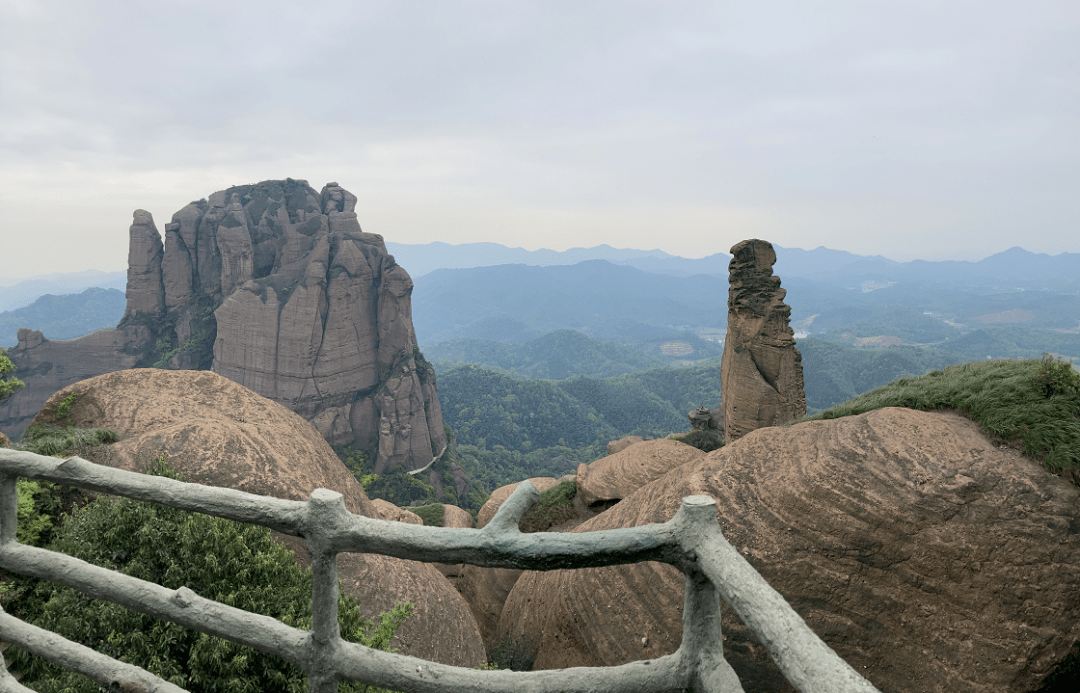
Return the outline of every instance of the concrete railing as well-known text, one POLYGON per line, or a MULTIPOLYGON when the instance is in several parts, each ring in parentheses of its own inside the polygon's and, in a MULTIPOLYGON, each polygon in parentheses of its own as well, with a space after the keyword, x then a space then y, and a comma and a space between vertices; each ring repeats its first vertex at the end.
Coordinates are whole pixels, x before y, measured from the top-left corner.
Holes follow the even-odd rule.
MULTIPOLYGON (((306 672, 311 693, 336 692, 339 680, 354 680, 398 691, 418 693, 593 693, 623 691, 728 693, 744 690, 723 655, 719 600, 722 596, 765 646, 787 679, 800 691, 852 693, 876 690, 812 632, 806 624, 725 539, 717 523, 715 501, 708 496, 690 496, 667 523, 584 533, 520 533, 518 521, 540 496, 532 483, 522 482, 484 529, 431 528, 352 515, 337 492, 317 488, 307 502, 284 500, 120 470, 91 463, 77 457, 66 460, 0 448, 0 569, 62 583, 91 596, 282 657, 306 672), (377 553, 411 560, 533 570, 580 568, 653 561, 671 563, 686 575, 682 644, 674 654, 622 665, 531 672, 485 671, 449 666, 363 647, 339 638, 337 554, 343 552, 377 553), (296 629, 277 620, 204 599, 185 587, 173 590, 94 566, 66 555, 23 545, 16 541, 17 507, 16 480, 20 475, 259 525, 305 539, 314 574, 311 631, 296 629)), ((60 666, 86 675, 102 684, 118 683, 122 690, 177 692, 183 690, 131 665, 122 663, 0 612, 0 637, 60 666)), ((28 691, 13 679, 0 664, 0 691, 28 691)))

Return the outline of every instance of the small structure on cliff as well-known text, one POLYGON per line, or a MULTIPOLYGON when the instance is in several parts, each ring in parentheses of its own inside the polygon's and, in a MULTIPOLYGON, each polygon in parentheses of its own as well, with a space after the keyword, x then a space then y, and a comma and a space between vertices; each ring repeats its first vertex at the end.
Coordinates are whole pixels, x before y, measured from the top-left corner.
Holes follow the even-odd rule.
POLYGON ((724 436, 727 444, 758 428, 783 424, 805 415, 806 405, 801 355, 796 347, 793 331, 789 325, 790 307, 783 302, 786 291, 780 287, 780 279, 771 273, 777 255, 768 241, 752 239, 740 242, 731 248, 732 259, 729 265, 728 323, 721 370, 724 436))
POLYGON ((0 428, 19 434, 53 392, 84 378, 135 367, 212 370, 285 406, 311 421, 331 444, 354 443, 362 449, 377 449, 376 473, 399 463, 411 471, 423 468, 445 448, 446 440, 433 370, 419 352, 411 318, 412 279, 387 251, 382 236, 362 232, 355 213, 356 197, 333 182, 316 191, 303 180, 285 179, 233 187, 187 205, 166 224, 164 243, 149 212, 136 209, 130 231, 127 307, 119 327, 72 340, 50 342, 37 331, 20 330, 19 343, 10 353, 27 388, 0 410, 0 428))

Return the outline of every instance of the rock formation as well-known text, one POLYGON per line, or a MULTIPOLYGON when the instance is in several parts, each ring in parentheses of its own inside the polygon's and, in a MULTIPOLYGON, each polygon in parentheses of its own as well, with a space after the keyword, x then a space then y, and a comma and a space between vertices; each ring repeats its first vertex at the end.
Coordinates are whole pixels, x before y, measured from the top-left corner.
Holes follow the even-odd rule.
MULTIPOLYGON (((302 501, 317 487, 342 492, 346 506, 352 513, 384 519, 359 484, 312 425, 285 408, 213 372, 131 369, 91 378, 57 392, 36 418, 34 423, 56 423, 56 408, 70 393, 77 395, 66 420, 82 427, 108 427, 118 432, 120 441, 94 450, 93 462, 145 473, 148 463, 161 455, 189 481, 302 501)), ((376 555, 351 553, 338 555, 339 577, 346 592, 357 597, 371 616, 387 610, 402 599, 416 604, 414 614, 401 625, 395 644, 403 653, 461 666, 474 666, 485 659, 481 637, 467 604, 445 578, 429 564, 376 555)), ((275 537, 294 551, 301 566, 310 565, 302 539, 275 533, 275 537)))
POLYGON ((641 436, 628 435, 616 440, 607 442, 606 449, 608 455, 612 455, 617 453, 638 442, 641 442, 645 439, 641 436))
POLYGON ((613 505, 631 494, 640 487, 688 463, 705 457, 705 453, 694 447, 669 439, 657 439, 636 443, 613 455, 601 458, 589 464, 579 464, 576 475, 577 497, 587 507, 597 510, 613 505))
MULTIPOLYGON (((881 690, 950 693, 1016 693, 1043 690, 1075 690, 1076 675, 1054 688, 1043 688, 1054 675, 1076 665, 1080 650, 1080 490, 1010 448, 1000 448, 981 434, 977 425, 957 414, 886 408, 858 416, 761 429, 646 485, 572 531, 589 531, 662 522, 673 516, 684 496, 702 494, 716 498, 720 525, 727 538, 830 647, 881 690)), ((643 563, 605 568, 524 574, 516 583, 503 608, 497 640, 532 639, 537 668, 615 665, 670 653, 680 645, 684 577, 666 564, 643 563)), ((747 691, 791 691, 765 650, 727 606, 722 607, 725 652, 747 691)))
POLYGON ((416 514, 410 511, 404 509, 386 500, 377 498, 370 500, 382 518, 383 519, 417 525, 423 525, 423 520, 416 514))
MULTIPOLYGON (((521 570, 501 568, 488 568, 464 564, 454 584, 469 605, 479 627, 486 649, 491 652, 497 645, 497 626, 507 597, 522 572, 521 570)), ((478 513, 476 527, 483 528, 494 516, 501 505, 519 484, 515 483, 495 490, 478 513)), ((538 477, 529 479, 541 492, 558 484, 559 480, 549 477, 538 477)))
POLYGON ((801 355, 795 345, 794 334, 789 325, 790 309, 783 300, 787 292, 780 287, 780 279, 771 273, 776 257, 773 247, 766 241, 750 239, 731 247, 732 259, 729 265, 728 323, 721 370, 724 438, 729 443, 758 428, 783 424, 805 415, 806 407, 801 355))
POLYGON ((377 454, 376 473, 398 464, 410 471, 422 468, 445 449, 446 441, 433 370, 420 354, 411 322, 411 279, 387 252, 381 236, 362 232, 355 213, 356 197, 332 182, 316 193, 305 181, 288 179, 233 187, 187 205, 166 224, 164 243, 149 212, 137 209, 129 233, 129 261, 126 312, 118 328, 63 342, 44 341, 39 332, 21 332, 11 357, 27 387, 0 411, 0 426, 18 435, 52 392, 83 378, 137 366, 213 370, 287 407, 312 422, 331 444, 351 443, 377 454))

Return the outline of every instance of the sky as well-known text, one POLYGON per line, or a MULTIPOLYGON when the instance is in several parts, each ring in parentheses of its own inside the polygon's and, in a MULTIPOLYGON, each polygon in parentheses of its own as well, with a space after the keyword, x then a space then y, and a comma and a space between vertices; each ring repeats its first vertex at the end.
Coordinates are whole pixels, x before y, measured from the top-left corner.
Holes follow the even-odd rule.
POLYGON ((530 249, 613 245, 702 258, 753 236, 787 247, 827 247, 900 260, 980 259, 1015 246, 1043 253, 1080 252, 1080 5, 1067 1, 687 1, 410 2, 231 0, 3 0, 0 4, 0 255, 6 280, 54 272, 126 269, 128 230, 135 208, 152 212, 159 231, 184 204, 235 184, 287 177, 307 179, 316 189, 333 180, 357 195, 361 227, 398 243, 490 241, 530 249))

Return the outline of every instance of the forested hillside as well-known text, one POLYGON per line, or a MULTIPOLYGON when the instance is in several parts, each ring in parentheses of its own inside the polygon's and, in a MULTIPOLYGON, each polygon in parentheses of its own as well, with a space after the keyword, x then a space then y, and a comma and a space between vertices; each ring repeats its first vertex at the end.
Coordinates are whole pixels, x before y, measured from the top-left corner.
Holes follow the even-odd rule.
POLYGON ((578 375, 605 377, 634 372, 657 366, 682 365, 689 362, 722 356, 722 345, 688 334, 677 335, 671 340, 657 339, 627 344, 598 341, 578 331, 565 329, 550 333, 524 343, 510 343, 471 338, 443 342, 424 349, 425 356, 440 372, 462 364, 482 364, 503 369, 521 376, 556 380, 578 375))

